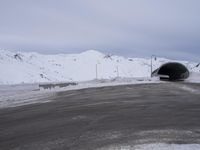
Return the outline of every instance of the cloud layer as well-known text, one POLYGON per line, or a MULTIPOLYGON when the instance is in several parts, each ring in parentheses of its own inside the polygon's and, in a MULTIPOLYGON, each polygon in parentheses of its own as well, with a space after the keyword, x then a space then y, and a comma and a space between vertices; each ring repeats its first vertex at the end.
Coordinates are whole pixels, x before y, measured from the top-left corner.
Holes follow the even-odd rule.
POLYGON ((200 56, 200 8, 200 0, 150 0, 64 0, 20 0, 16 1, 10 0, 0 0, 0 16, 1 20, 0 27, 0 48, 4 48, 16 50, 31 51, 37 51, 43 53, 66 53, 79 52, 88 49, 96 49, 105 52, 114 53, 126 56, 134 56, 147 57, 152 54, 156 54, 160 56, 172 58, 194 60, 199 62, 200 56))

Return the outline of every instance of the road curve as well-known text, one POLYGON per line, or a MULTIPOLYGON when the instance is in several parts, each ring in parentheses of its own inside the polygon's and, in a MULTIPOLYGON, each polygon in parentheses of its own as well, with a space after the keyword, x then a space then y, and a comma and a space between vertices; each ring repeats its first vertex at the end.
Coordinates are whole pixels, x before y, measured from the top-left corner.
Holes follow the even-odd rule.
POLYGON ((120 86, 93 88, 70 91, 62 92, 58 92, 55 96, 51 97, 51 102, 41 104, 34 104, 10 108, 0 109, 0 149, 5 150, 44 150, 84 150, 107 149, 112 146, 129 145, 149 143, 177 143, 181 144, 188 143, 200 143, 200 84, 178 83, 162 83, 158 84, 126 85, 120 86))

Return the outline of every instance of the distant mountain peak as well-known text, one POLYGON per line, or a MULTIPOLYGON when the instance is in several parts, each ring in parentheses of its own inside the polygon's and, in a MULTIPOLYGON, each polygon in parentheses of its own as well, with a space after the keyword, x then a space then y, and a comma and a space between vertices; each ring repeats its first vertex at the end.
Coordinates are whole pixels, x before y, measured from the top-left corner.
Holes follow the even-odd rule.
POLYGON ((83 55, 81 54, 88 55, 104 55, 104 54, 96 50, 87 50, 85 51, 79 54, 83 55))

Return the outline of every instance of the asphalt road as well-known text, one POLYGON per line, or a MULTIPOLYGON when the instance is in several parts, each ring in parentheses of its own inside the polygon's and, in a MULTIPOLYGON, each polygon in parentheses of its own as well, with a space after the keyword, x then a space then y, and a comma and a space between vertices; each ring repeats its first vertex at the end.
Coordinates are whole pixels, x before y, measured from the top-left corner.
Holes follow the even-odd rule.
POLYGON ((0 150, 49 150, 53 149, 58 150, 84 150, 107 149, 112 146, 119 147, 122 145, 129 145, 158 142, 161 143, 176 143, 180 144, 191 143, 200 143, 200 84, 176 83, 163 83, 159 84, 129 85, 124 86, 106 87, 85 89, 73 91, 60 92, 51 98, 52 102, 40 104, 34 104, 11 108, 0 109, 0 150))

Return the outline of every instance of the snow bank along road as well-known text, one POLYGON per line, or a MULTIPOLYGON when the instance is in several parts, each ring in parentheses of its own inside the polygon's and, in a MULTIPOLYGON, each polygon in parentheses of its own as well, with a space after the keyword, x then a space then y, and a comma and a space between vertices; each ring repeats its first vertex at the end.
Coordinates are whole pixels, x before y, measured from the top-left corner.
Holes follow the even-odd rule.
MULTIPOLYGON (((93 88, 70 91, 60 92, 51 96, 52 101, 45 103, 32 104, 24 106, 0 109, 0 149, 5 150, 9 149, 20 150, 46 150, 54 149, 58 150, 62 149, 67 150, 98 150, 143 149, 140 147, 134 145, 147 144, 147 149, 153 149, 151 143, 156 150, 155 143, 162 143, 157 145, 172 148, 166 144, 191 144, 191 148, 195 150, 200 148, 200 115, 200 84, 182 83, 158 83, 156 84, 127 85, 119 86, 93 88)), ((185 149, 189 149, 190 145, 185 145, 185 149)), ((184 145, 180 146, 184 149, 184 145)))

